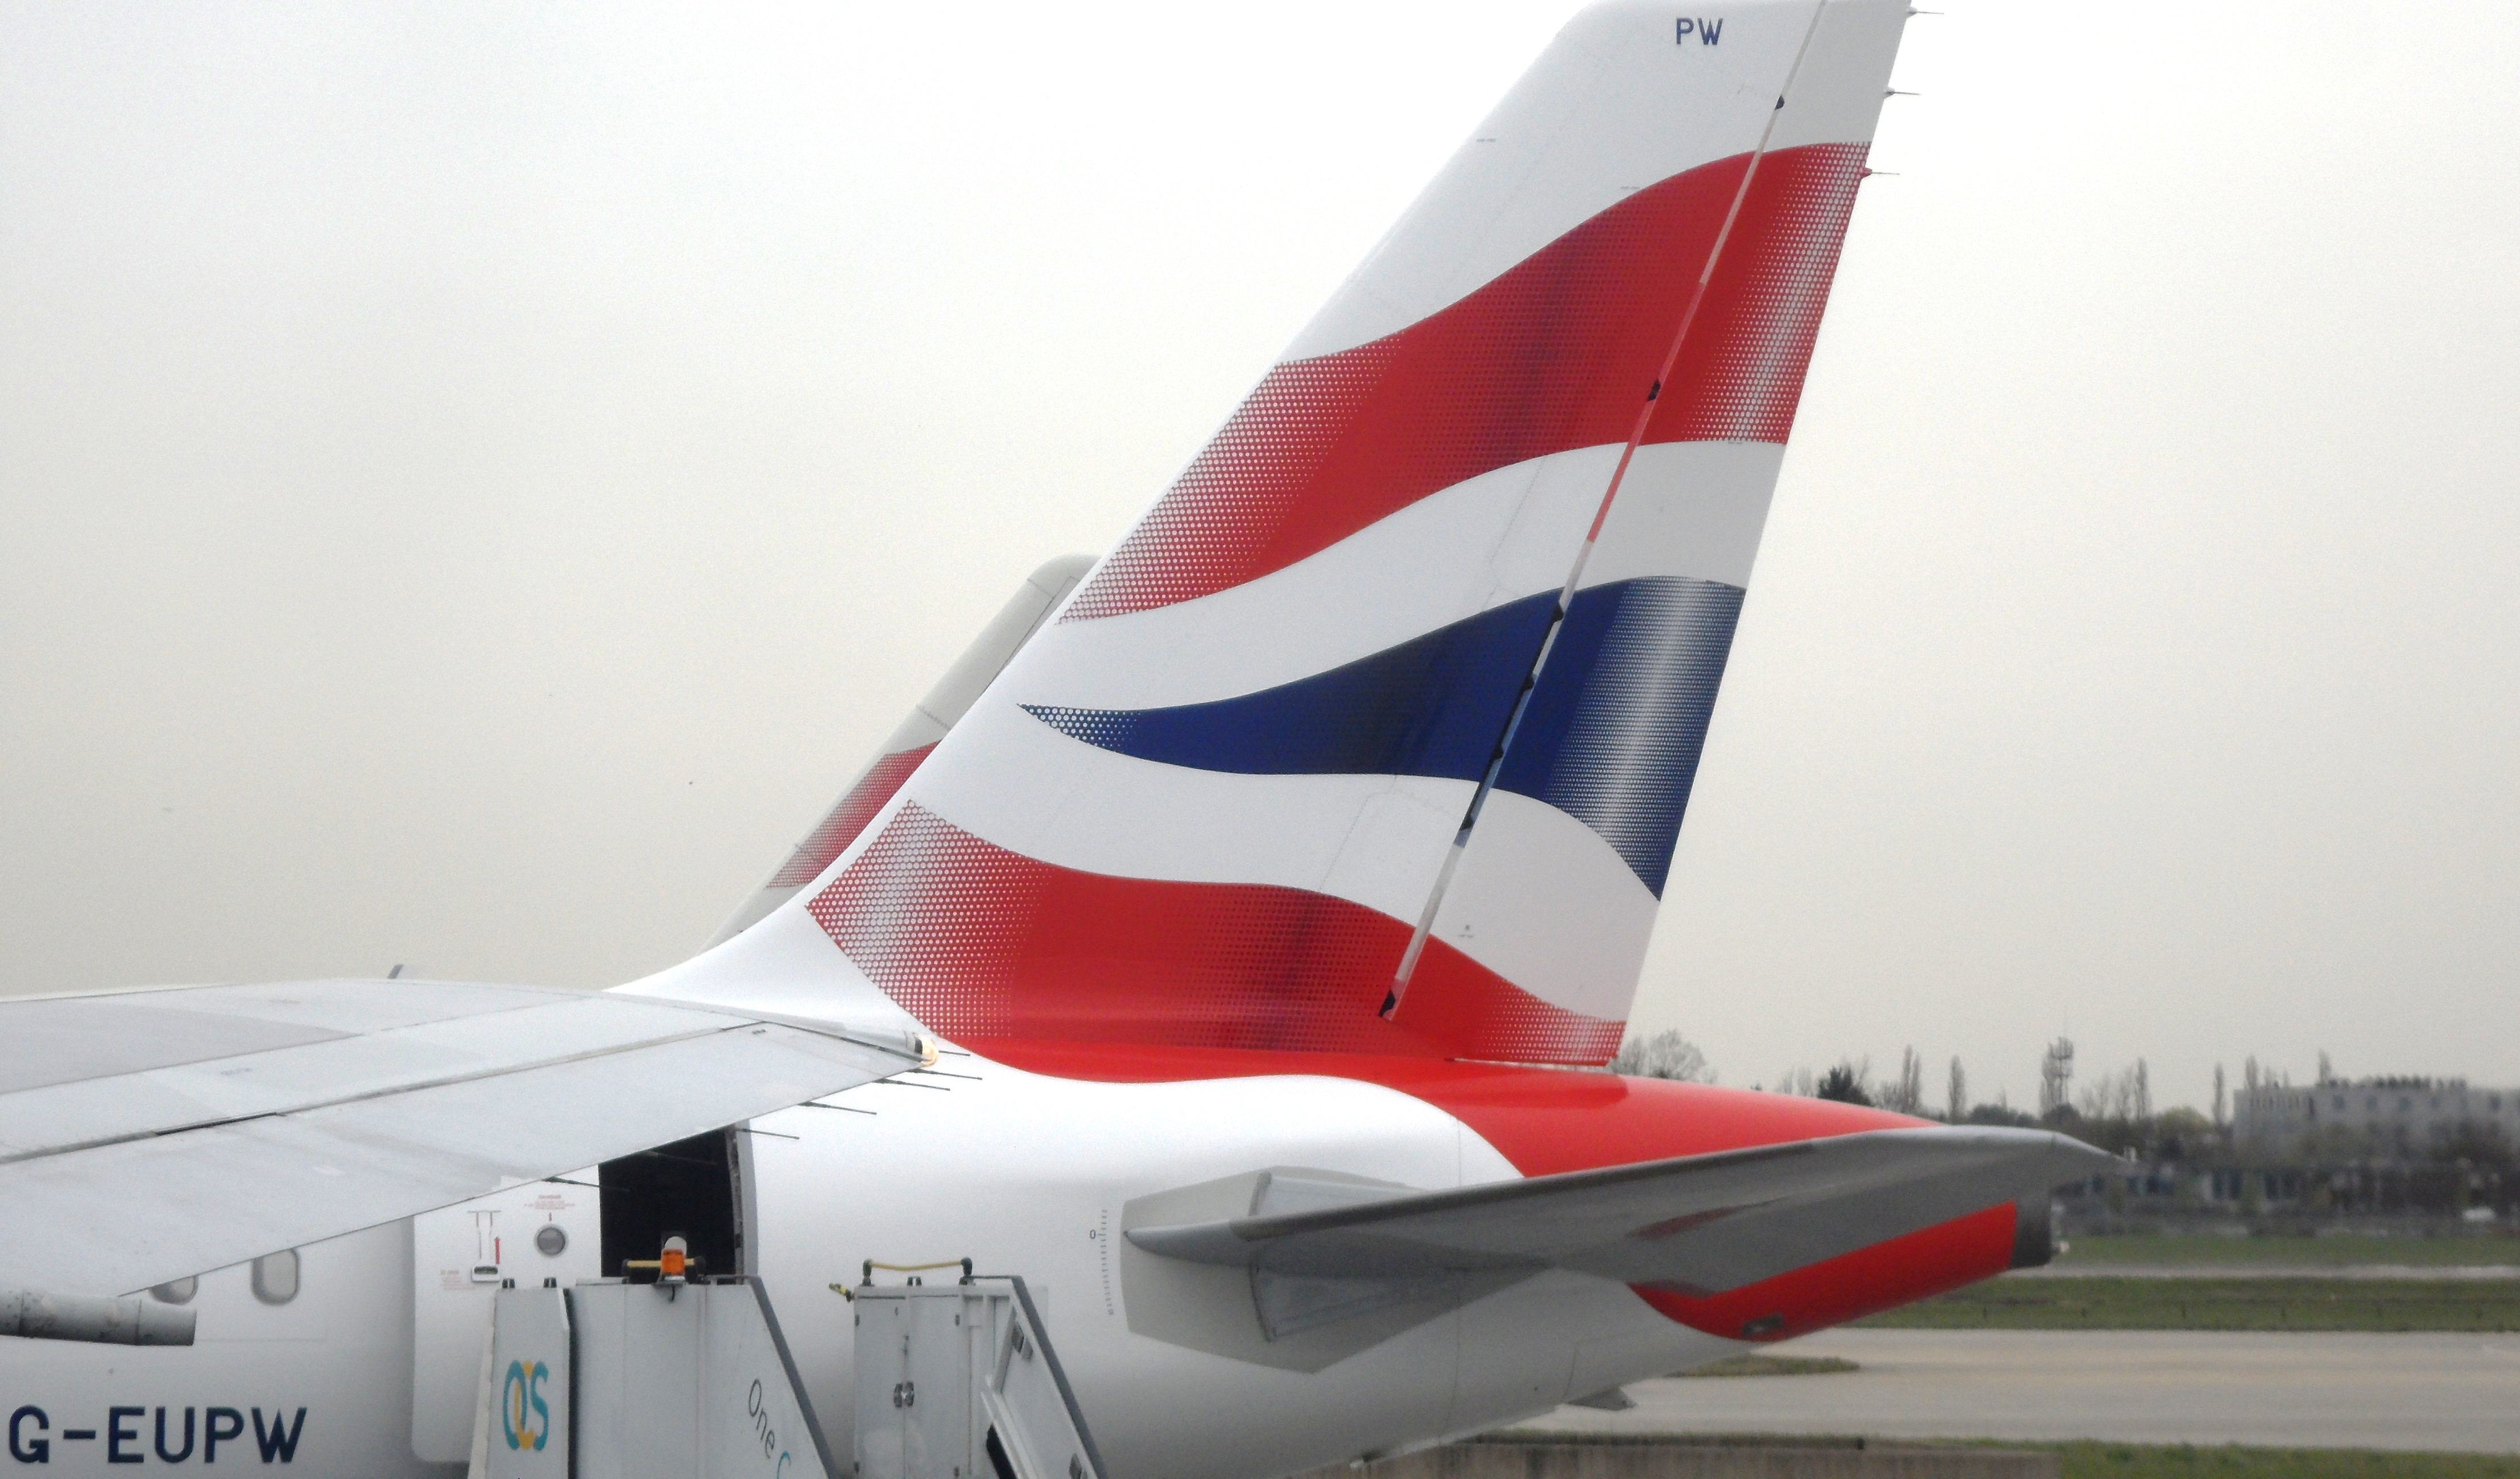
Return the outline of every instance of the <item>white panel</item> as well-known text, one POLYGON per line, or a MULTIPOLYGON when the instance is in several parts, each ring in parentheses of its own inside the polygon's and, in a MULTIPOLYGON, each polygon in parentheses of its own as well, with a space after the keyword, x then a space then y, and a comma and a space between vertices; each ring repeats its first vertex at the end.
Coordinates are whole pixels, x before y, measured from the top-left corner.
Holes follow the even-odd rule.
MULTIPOLYGON (((817 1020, 840 1020, 914 1033, 922 1027, 849 962, 801 906, 791 904, 700 956, 607 993, 613 996, 647 997, 817 1020)), ((835 867, 841 866, 878 833, 892 812, 889 808, 876 817, 835 867)), ((798 891, 810 897, 812 886, 798 891)))
POLYGON ((799 1479, 830 1472, 829 1451, 793 1379, 793 1368, 759 1282, 691 1285, 670 1292, 653 1284, 595 1283, 568 1292, 576 1333, 578 1472, 632 1479, 799 1479))
POLYGON ((1420 910, 1441 866, 1442 855, 1467 805, 1468 784, 1456 782, 1440 792, 1392 778, 1387 792, 1367 797, 1318 891, 1358 902, 1385 901, 1374 906, 1406 922, 1416 923, 1407 910, 1414 899, 1420 910))
POLYGON ((708 1388, 702 1355, 708 1298, 695 1289, 671 1299, 652 1285, 606 1283, 575 1291, 571 1299, 577 1402, 575 1433, 580 1472, 630 1479, 701 1475, 708 1388))
POLYGON ((1819 144, 1868 142, 1872 139, 1910 10, 1909 0, 1831 0, 1802 60, 1769 144, 1770 151, 1819 144))
POLYGON ((1624 1018, 1659 903, 1631 867, 1592 829, 1548 803, 1500 789, 1491 792, 1438 915, 1432 934, 1545 1002, 1587 1015, 1614 1020, 1624 1018))
POLYGON ((1570 1390, 1572 1363, 1551 1352, 1551 1359, 1537 1359, 1525 1332, 1569 1322, 1569 1316, 1578 1310, 1614 1320, 1621 1304, 1637 1297, 1624 1287, 1594 1278, 1552 1272, 1528 1279, 1468 1305, 1461 1313, 1460 1360, 1446 1427, 1452 1429, 1494 1424, 1498 1414, 1538 1415, 1598 1388, 1570 1390))
POLYGON ((879 1077, 906 1064, 903 1057, 792 1027, 758 1025, 303 1111, 124 1142, 0 1165, 0 1246, 47 1248, 47 1285, 68 1292, 121 1293, 419 1213, 696 1134, 879 1077))
POLYGON ((956 1294, 939 1297, 886 1297, 878 1295, 856 1301, 851 1312, 856 1359, 863 1364, 854 1386, 854 1472, 879 1479, 956 1479, 987 1460, 972 1442, 974 1331, 964 1325, 965 1304, 980 1305, 956 1294))
POLYGON ((1686 576, 1747 587, 1783 455, 1782 446, 1764 442, 1686 442, 1641 446, 1623 482, 1581 581, 1584 589, 1644 576, 1686 576))
MULTIPOLYGON (((411 1285, 413 1359, 411 1444, 416 1457, 431 1461, 462 1462, 472 1450, 480 1352, 501 1279, 514 1278, 520 1288, 538 1288, 546 1278, 557 1278, 562 1287, 601 1275, 601 1201, 593 1188, 551 1182, 524 1186, 411 1219, 411 1285), (558 1253, 545 1252, 538 1240, 547 1227, 559 1229, 562 1245, 558 1253)), ((592 1167, 570 1172, 570 1181, 594 1182, 592 1167)))
POLYGON ((1617 462, 1619 446, 1597 446, 1547 456, 1487 472, 1421 499, 1298 562, 1220 592, 1160 607, 1048 628, 1022 654, 988 706, 1017 701, 1112 708, 1155 707, 1237 695, 1316 675, 1506 603, 1561 588, 1617 462))
POLYGON ((1018 708, 992 703, 968 717, 956 736, 956 765, 921 771, 904 794, 950 823, 1001 847, 1061 867, 1113 875, 1192 881, 1258 883, 1328 891, 1402 919, 1413 919, 1474 787, 1464 780, 1351 775, 1245 776, 1158 764, 1102 749, 1055 731, 1018 708), (1396 794, 1423 804, 1378 811, 1373 844, 1342 857, 1352 829, 1370 801, 1396 794), (1414 845, 1402 832, 1418 829, 1414 845))
POLYGON ((831 1456, 796 1381, 796 1373, 764 1287, 756 1278, 738 1285, 716 1285, 704 1290, 708 1311, 703 1332, 702 1363, 711 1396, 705 1405, 705 1479, 807 1479, 816 1472, 832 1473, 831 1456))
POLYGON ((1813 20, 1814 0, 1731 0, 1718 45, 1677 41, 1674 9, 1653 0, 1616 0, 1579 14, 1286 352, 1282 360, 1304 359, 1355 346, 1403 329, 1464 296, 1625 196, 1691 168, 1756 149, 1813 20))
POLYGON ((486 1458, 480 1479, 569 1479, 572 1419, 570 1396, 571 1328, 564 1289, 524 1286, 495 1294, 496 1318, 488 1373, 488 1419, 479 1440, 486 1458))

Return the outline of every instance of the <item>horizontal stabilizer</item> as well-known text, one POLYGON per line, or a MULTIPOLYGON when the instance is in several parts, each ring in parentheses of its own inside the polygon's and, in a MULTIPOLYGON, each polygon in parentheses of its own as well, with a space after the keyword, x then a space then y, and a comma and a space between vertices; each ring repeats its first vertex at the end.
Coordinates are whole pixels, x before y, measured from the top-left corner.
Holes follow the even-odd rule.
POLYGON ((68 1294, 122 1294, 418 1214, 699 1134, 921 1065, 924 1045, 893 1028, 858 1030, 585 993, 416 981, 337 980, 255 987, 217 986, 0 1003, 0 1246, 42 1250, 44 1286, 68 1294))
POLYGON ((1302 1279, 1410 1280, 1451 1276, 1565 1270, 1690 1295, 1716 1294, 2034 1194, 2113 1162, 2105 1153, 2052 1133, 2003 1128, 1928 1127, 1864 1133, 1438 1191, 1410 1192, 1273 1172, 1257 1200, 1259 1215, 1204 1224, 1134 1229, 1125 1233, 1136 1246, 1157 1255, 1302 1279))

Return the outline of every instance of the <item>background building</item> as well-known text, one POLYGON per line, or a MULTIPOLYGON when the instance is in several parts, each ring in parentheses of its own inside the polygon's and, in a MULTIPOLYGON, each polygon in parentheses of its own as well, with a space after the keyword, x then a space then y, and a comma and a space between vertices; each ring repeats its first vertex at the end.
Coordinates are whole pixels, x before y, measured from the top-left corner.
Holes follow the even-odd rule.
POLYGON ((2464 1079, 2378 1077, 2350 1081, 2331 1077, 2307 1088, 2269 1083, 2240 1089, 2234 1097, 2232 1130, 2234 1144, 2264 1151, 2321 1149, 2383 1156, 2408 1157, 2428 1154, 2464 1137, 2499 1140, 2505 1146, 2520 1142, 2520 1090, 2471 1088, 2464 1079))

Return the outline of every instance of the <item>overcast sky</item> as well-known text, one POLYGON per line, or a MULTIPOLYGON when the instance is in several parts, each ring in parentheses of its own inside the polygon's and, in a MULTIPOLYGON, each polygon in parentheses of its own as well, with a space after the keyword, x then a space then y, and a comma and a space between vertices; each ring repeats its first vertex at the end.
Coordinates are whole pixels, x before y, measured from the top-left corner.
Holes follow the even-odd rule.
MULTIPOLYGON (((0 991, 382 971, 592 986, 642 975, 696 949, 1035 562, 1111 544, 1552 33, 1562 9, 1471 3, 1006 7, 6 4, 0 39, 0 991)), ((1912 24, 1867 186, 1859 205, 1636 1009, 1640 1029, 1684 1026, 1734 1085, 1847 1056, 1961 1055, 1980 1094, 2033 1098, 2041 1044, 2070 1024, 2087 1073, 2148 1057, 2158 1099, 2203 1102, 2215 1061, 2520 1079, 2520 10, 2507 5, 1949 4, 1912 24)))

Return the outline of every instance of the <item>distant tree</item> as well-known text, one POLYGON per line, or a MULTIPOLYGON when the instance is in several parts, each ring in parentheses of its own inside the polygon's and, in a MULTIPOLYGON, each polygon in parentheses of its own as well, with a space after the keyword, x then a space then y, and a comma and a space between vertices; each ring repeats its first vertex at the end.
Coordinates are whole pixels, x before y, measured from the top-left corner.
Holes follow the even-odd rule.
POLYGON ((1870 1106, 1873 1101, 1864 1083, 1864 1076, 1852 1062, 1842 1060, 1821 1077, 1816 1096, 1822 1099, 1870 1106))
POLYGON ((1625 1044, 1609 1064, 1612 1071, 1628 1075, 1707 1084, 1716 1083, 1716 1075, 1702 1052, 1675 1029, 1625 1044))
POLYGON ((2499 1125, 2489 1122, 2461 1121, 2435 1142, 2431 1158, 2437 1161, 2491 1168, 2509 1167, 2514 1161, 2513 1149, 2499 1125))
POLYGON ((1960 1059, 1955 1054, 1951 1060, 1949 1070, 1946 1119, 1956 1125, 1967 1119, 1969 1112, 1966 1076, 1960 1059))
POLYGON ((2139 1098, 2138 1069, 2132 1068, 2096 1075, 2075 1096, 2075 1106, 2083 1118, 2093 1120, 2133 1120, 2138 1118, 2137 1105, 2139 1098))
POLYGON ((2192 1158, 2209 1144, 2215 1128, 2204 1116, 2191 1108, 2181 1106, 2163 1111, 2153 1123, 2154 1153, 2164 1160, 2181 1160, 2192 1158))
POLYGON ((1884 1087, 1879 1097, 1881 1106, 1903 1114, 1921 1115, 1925 1108, 1921 1057, 1912 1046, 1904 1049, 1898 1079, 1895 1083, 1884 1087))

